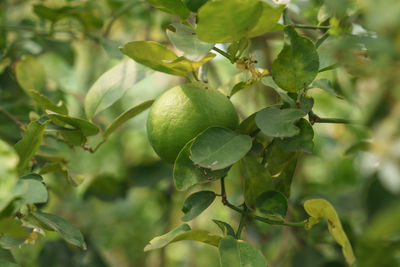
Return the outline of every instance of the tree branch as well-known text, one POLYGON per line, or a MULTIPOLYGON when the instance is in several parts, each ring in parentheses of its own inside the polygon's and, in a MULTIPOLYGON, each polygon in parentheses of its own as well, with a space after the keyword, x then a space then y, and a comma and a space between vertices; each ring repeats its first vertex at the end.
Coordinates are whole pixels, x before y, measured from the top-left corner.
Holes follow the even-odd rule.
POLYGON ((293 222, 277 221, 255 215, 248 211, 247 208, 243 210, 232 204, 227 200, 225 185, 224 180, 225 177, 221 178, 221 189, 222 203, 226 206, 239 213, 243 214, 247 217, 272 225, 278 225, 295 227, 299 227, 304 228, 305 224, 305 221, 299 222, 293 222))

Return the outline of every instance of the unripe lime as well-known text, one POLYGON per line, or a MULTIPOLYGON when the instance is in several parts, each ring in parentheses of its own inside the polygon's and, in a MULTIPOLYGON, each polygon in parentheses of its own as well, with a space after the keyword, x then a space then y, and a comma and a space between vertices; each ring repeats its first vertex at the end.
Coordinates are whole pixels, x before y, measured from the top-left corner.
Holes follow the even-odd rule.
POLYGON ((217 90, 212 89, 208 89, 199 83, 192 83, 178 86, 168 90, 155 101, 149 113, 147 124, 147 133, 151 144, 157 154, 163 159, 169 162, 174 162, 178 154, 186 143, 208 128, 214 126, 219 126, 234 129, 238 126, 238 118, 236 110, 228 98, 217 90))

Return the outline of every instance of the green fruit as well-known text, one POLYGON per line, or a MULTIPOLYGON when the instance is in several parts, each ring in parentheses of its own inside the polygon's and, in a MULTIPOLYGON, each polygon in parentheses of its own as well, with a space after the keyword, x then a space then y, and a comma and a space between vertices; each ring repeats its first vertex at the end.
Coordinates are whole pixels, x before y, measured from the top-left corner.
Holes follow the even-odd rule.
POLYGON ((157 154, 163 159, 173 164, 178 154, 185 144, 209 127, 218 126, 234 129, 238 126, 238 118, 236 110, 228 98, 216 90, 206 88, 199 83, 192 83, 178 86, 168 90, 155 101, 149 113, 147 124, 147 133, 151 144, 157 154))

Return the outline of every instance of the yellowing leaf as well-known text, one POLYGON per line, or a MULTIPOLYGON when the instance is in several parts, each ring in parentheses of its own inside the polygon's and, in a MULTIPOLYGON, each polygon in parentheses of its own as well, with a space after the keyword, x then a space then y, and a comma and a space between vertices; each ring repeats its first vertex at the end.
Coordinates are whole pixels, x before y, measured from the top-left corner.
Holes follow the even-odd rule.
POLYGON ((311 217, 309 220, 308 228, 317 223, 320 218, 324 218, 328 219, 328 228, 330 233, 338 244, 342 246, 342 252, 344 256, 347 263, 351 266, 355 261, 355 257, 350 243, 345 232, 344 231, 338 215, 334 207, 327 201, 323 199, 312 199, 308 200, 304 203, 304 207, 306 211, 311 217))

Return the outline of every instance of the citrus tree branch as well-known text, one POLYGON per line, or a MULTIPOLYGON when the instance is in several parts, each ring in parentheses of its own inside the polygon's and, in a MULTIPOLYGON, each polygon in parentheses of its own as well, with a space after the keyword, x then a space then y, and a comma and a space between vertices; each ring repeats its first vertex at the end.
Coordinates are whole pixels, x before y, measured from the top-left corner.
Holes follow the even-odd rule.
POLYGON ((272 225, 278 225, 295 227, 299 227, 304 228, 306 221, 298 222, 293 222, 277 221, 273 220, 263 217, 255 215, 248 211, 247 208, 243 210, 236 206, 230 203, 227 199, 225 185, 224 178, 226 177, 224 177, 220 179, 221 185, 221 191, 222 203, 226 206, 239 213, 244 214, 245 214, 246 217, 266 223, 272 225))
POLYGON ((351 124, 355 122, 350 120, 339 118, 322 118, 317 115, 311 111, 308 113, 310 124, 312 125, 315 123, 330 123, 347 124, 351 124))

